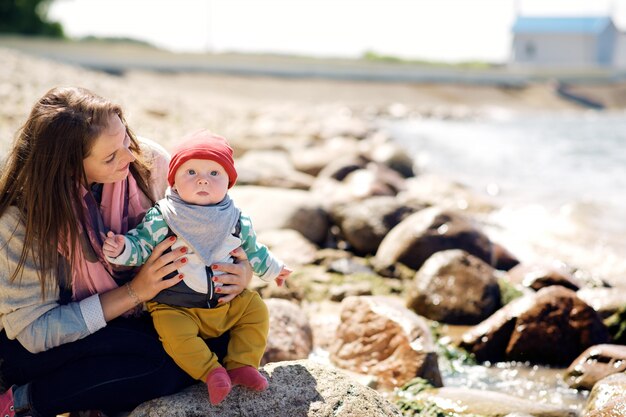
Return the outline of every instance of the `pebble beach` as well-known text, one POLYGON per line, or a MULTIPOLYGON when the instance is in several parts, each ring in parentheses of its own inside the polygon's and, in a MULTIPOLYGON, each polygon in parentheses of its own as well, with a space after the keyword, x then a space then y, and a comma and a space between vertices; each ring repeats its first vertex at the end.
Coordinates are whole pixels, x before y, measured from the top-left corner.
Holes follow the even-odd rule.
MULTIPOLYGON (((351 296, 386 295, 405 305, 408 285, 403 271, 387 273, 389 265, 377 269, 376 283, 361 284, 355 278, 341 282, 327 271, 354 276, 371 272, 367 249, 357 250, 357 261, 337 253, 355 249, 338 238, 337 228, 346 222, 332 207, 372 197, 393 197, 415 212, 427 207, 459 210, 476 222, 490 238, 506 236, 506 231, 485 223, 498 204, 488 195, 477 193, 461 184, 417 172, 417 166, 381 126, 380 121, 423 120, 469 120, 513 114, 536 113, 543 111, 583 114, 584 109, 559 97, 550 83, 535 83, 522 88, 486 85, 420 84, 416 83, 333 80, 314 78, 280 78, 261 76, 131 70, 114 75, 37 57, 10 49, 0 49, 0 154, 5 155, 34 102, 52 87, 74 85, 85 87, 122 105, 127 121, 137 135, 152 139, 170 150, 179 138, 190 131, 205 128, 227 137, 233 146, 241 173, 241 185, 282 188, 325 196, 319 206, 333 215, 327 232, 320 233, 316 218, 300 219, 299 231, 306 239, 270 233, 272 221, 259 214, 262 235, 270 247, 294 264, 303 270, 302 279, 320 271, 308 267, 327 269, 306 285, 274 291, 258 284, 263 296, 296 300, 309 318, 313 336, 308 356, 317 363, 328 363, 329 350, 340 320, 341 301, 351 296), (336 182, 319 180, 334 162, 352 155, 373 155, 371 161, 398 161, 406 170, 414 169, 415 182, 370 166, 353 183, 337 186, 336 182), (318 286, 325 288, 311 298, 305 291, 317 291, 318 286)), ((460 369, 443 371, 444 381, 455 386, 509 392, 564 411, 537 415, 581 416, 588 395, 569 388, 562 382, 563 370, 524 363, 506 362, 501 368, 477 365, 460 369), (519 377, 519 385, 504 384, 504 379, 519 377)), ((374 387, 386 398, 392 398, 393 386, 374 383, 362 374, 359 380, 374 387)), ((577 273, 571 268, 572 276, 590 285, 603 278, 588 270, 577 273)), ((441 330, 447 340, 459 341, 467 326, 452 327, 441 330)), ((234 196, 241 201, 254 198, 256 189, 234 196)), ((626 286, 626 278, 611 276, 607 280, 618 286, 626 286)), ((336 181, 338 168, 328 176, 336 181)), ((279 217, 283 214, 278 206, 273 214, 279 217)), ((602 94, 605 90, 597 89, 591 93, 602 94)))

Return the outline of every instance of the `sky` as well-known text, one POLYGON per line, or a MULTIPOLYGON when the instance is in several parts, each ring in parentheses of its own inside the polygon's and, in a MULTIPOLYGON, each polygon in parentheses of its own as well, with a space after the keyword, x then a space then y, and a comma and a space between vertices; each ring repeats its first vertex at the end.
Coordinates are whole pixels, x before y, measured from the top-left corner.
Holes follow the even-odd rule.
POLYGON ((179 52, 251 52, 293 54, 327 57, 358 57, 367 51, 409 59, 450 62, 479 61, 504 62, 508 59, 511 40, 510 30, 516 16, 553 15, 565 16, 586 15, 611 15, 619 29, 626 30, 626 0, 255 0, 53 0, 48 17, 62 23, 68 36, 81 37, 86 35, 128 37, 147 41, 157 46, 179 52))

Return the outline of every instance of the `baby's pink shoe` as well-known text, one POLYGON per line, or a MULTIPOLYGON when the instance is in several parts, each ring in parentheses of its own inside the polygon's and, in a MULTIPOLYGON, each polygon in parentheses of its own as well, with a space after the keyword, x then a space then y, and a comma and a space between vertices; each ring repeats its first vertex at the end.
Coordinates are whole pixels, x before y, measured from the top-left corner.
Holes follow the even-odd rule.
POLYGON ((227 371, 233 385, 241 385, 256 391, 262 391, 268 388, 269 384, 266 378, 262 375, 261 375, 257 369, 251 366, 245 366, 238 368, 227 371))
POLYGON ((216 405, 222 402, 231 390, 232 386, 231 381, 227 372, 223 367, 218 367, 208 374, 206 382, 211 404, 216 405))
POLYGON ((11 387, 7 391, 0 395, 0 412, 1 410, 0 416, 5 417, 15 417, 14 405, 13 394, 11 387))

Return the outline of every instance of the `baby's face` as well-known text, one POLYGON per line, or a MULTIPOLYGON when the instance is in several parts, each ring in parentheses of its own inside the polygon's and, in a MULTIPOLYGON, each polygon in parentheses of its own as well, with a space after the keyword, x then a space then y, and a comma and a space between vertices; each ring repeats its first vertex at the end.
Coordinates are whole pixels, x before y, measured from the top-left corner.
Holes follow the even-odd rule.
POLYGON ((174 188, 183 200, 189 203, 199 205, 207 205, 216 204, 223 200, 227 193, 229 180, 228 174, 220 164, 214 161, 201 159, 190 159, 183 163, 176 172, 173 189, 174 188))

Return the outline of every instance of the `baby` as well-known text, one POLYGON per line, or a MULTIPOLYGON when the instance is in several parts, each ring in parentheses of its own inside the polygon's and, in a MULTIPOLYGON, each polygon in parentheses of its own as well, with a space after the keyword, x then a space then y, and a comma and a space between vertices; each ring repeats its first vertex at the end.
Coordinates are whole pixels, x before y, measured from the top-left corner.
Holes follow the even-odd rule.
POLYGON ((211 267, 212 263, 232 261, 231 251, 242 246, 256 275, 265 280, 274 279, 280 287, 292 271, 274 257, 265 246, 257 242, 250 219, 238 209, 228 195, 228 190, 235 184, 237 176, 232 155, 233 151, 224 138, 205 131, 200 131, 186 137, 173 155, 169 167, 167 196, 155 204, 146 214, 142 222, 124 236, 109 232, 102 249, 112 264, 132 266, 144 264, 157 244, 169 236, 176 235, 178 239, 172 248, 184 245, 188 247, 187 256, 181 260, 185 265, 177 271, 183 278, 178 284, 162 292, 146 304, 165 349, 180 367, 194 378, 206 382, 211 403, 219 404, 237 384, 259 391, 266 389, 269 382, 257 371, 266 346, 270 314, 257 292, 246 290, 228 303, 219 303, 220 287, 213 280, 214 273, 211 267), (228 351, 222 365, 203 339, 216 337, 230 331, 228 351))

